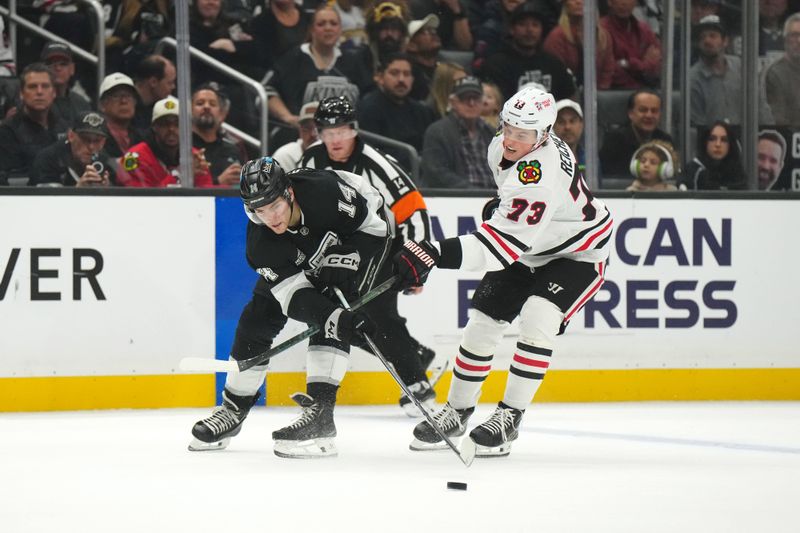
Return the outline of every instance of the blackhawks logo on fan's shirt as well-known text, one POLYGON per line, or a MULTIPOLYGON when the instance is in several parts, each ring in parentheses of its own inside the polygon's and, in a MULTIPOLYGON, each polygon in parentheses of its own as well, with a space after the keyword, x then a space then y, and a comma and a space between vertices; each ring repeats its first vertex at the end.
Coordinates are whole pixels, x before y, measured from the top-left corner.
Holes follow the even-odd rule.
POLYGON ((537 160, 528 162, 524 161, 518 161, 516 168, 518 172, 519 181, 524 184, 537 183, 541 180, 541 163, 537 160))
POLYGON ((124 155, 123 161, 123 166, 126 171, 131 171, 136 170, 139 166, 139 154, 136 152, 129 152, 124 155))

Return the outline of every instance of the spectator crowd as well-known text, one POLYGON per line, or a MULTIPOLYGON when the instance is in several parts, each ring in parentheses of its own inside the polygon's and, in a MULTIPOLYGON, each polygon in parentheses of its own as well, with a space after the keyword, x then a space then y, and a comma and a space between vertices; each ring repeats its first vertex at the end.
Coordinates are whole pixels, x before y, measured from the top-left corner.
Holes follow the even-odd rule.
MULTIPOLYGON (((192 115, 192 176, 196 187, 229 187, 237 185, 242 164, 253 156, 274 155, 289 168, 299 165, 307 152, 324 143, 313 116, 321 101, 342 96, 352 105, 359 143, 368 142, 405 172, 418 168, 417 186, 490 190, 496 188, 484 154, 498 127, 498 114, 504 100, 531 83, 555 95, 559 114, 553 131, 574 151, 581 171, 586 169, 583 108, 584 88, 583 0, 191 0, 189 43, 199 51, 264 84, 270 121, 269 154, 262 154, 249 138, 259 130, 259 101, 255 92, 193 57, 191 65, 191 102, 178 102, 174 96, 177 74, 172 50, 158 47, 161 38, 175 35, 174 0, 104 0, 105 28, 99 28, 82 3, 69 0, 18 0, 18 13, 61 38, 48 41, 20 28, 14 57, 11 52, 7 20, 0 19, 0 185, 162 187, 180 185, 178 114, 183 107, 192 115), (94 67, 75 54, 76 46, 92 52, 97 34, 105 39, 107 77, 97 81, 94 67)), ((742 72, 742 2, 691 1, 691 57, 681 60, 681 19, 666 21, 660 0, 603 0, 595 3, 599 15, 594 46, 598 106, 618 109, 618 118, 598 124, 600 188, 626 188, 633 191, 670 190, 747 189, 749 180, 742 161, 742 87, 745 76, 759 77, 759 145, 753 148, 759 189, 799 189, 791 147, 800 130, 800 0, 759 0, 759 73, 742 72), (667 53, 676 65, 689 62, 691 139, 685 143, 687 154, 677 153, 661 91, 667 53), (665 51, 661 37, 666 24, 675 24, 676 47, 665 51)))

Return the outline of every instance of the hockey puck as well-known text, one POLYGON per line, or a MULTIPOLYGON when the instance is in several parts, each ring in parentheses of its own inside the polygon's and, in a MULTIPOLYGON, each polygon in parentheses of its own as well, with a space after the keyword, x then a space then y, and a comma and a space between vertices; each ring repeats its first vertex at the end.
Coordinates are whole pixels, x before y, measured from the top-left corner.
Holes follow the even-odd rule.
POLYGON ((462 482, 458 482, 448 481, 447 484, 447 489, 459 490, 466 491, 467 489, 467 483, 462 482))

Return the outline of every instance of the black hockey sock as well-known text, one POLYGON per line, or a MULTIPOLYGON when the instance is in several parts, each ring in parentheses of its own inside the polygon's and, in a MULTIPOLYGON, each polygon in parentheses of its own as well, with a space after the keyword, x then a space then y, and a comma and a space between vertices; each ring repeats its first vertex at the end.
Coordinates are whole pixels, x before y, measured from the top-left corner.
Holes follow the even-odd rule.
POLYGON ((307 383, 307 394, 317 401, 321 403, 335 404, 337 392, 339 387, 328 383, 318 382, 307 383))

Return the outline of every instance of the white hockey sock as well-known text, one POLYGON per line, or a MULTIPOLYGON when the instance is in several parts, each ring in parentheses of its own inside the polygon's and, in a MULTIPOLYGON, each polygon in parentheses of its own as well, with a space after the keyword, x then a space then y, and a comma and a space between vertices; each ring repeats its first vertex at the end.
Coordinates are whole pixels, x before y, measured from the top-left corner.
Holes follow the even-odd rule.
POLYGON ((464 330, 462 342, 455 360, 452 379, 448 396, 448 401, 454 408, 459 409, 474 407, 478 401, 483 383, 490 373, 493 355, 505 329, 509 324, 503 321, 498 321, 475 309, 464 330))
POLYGON ((477 402, 483 383, 490 372, 493 355, 477 355, 460 346, 455 362, 448 398, 450 405, 457 409, 473 407, 477 402))
POLYGON ((253 367, 242 372, 232 372, 227 374, 225 388, 234 394, 241 396, 254 396, 262 384, 264 383, 267 370, 267 365, 253 367))
POLYGON ((338 386, 346 373, 348 365, 349 354, 342 350, 328 346, 314 346, 309 348, 307 355, 307 383, 317 382, 326 383, 338 386))
POLYGON ((507 405, 516 409, 525 410, 532 400, 542 382, 550 363, 552 349, 541 348, 519 341, 509 371, 503 401, 507 405))

